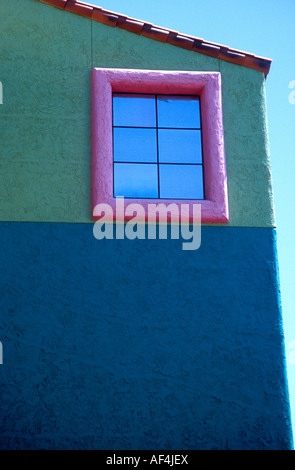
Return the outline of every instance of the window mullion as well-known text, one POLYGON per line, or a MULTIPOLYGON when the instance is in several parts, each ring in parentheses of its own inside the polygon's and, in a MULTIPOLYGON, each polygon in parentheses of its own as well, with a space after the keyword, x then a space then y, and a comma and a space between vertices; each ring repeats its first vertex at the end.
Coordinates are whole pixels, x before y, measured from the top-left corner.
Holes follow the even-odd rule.
POLYGON ((160 184, 159 165, 159 148, 158 129, 158 112, 157 99, 157 95, 155 95, 155 101, 156 119, 156 137, 157 155, 157 167, 158 185, 158 198, 160 198, 160 184))

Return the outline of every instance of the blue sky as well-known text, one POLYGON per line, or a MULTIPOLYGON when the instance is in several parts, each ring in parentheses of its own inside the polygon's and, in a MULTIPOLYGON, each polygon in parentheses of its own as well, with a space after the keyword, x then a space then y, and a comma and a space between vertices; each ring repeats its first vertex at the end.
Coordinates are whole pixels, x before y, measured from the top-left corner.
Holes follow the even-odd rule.
POLYGON ((88 0, 89 3, 95 4, 105 9, 117 12, 186 34, 259 55, 274 60, 266 82, 270 144, 278 239, 278 247, 283 313, 286 343, 286 352, 293 423, 293 431, 295 437, 295 365, 291 359, 291 354, 295 347, 291 348, 291 344, 295 339, 295 289, 293 285, 295 277, 295 255, 294 244, 295 221, 293 204, 295 200, 295 147, 294 143, 295 125, 295 104, 289 103, 289 96, 292 91, 289 87, 290 82, 295 80, 295 0, 282 0, 278 2, 274 0, 208 0, 204 2, 196 0, 184 0, 180 2, 173 0, 105 0, 88 0))

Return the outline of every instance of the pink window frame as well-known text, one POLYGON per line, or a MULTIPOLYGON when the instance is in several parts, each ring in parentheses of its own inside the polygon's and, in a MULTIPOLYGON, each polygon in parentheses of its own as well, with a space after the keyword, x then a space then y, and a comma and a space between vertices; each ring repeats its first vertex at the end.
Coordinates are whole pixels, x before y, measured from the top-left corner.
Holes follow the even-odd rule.
POLYGON ((204 178, 205 200, 198 200, 132 199, 124 198, 125 207, 129 204, 136 202, 140 204, 147 210, 149 204, 161 203, 165 205, 175 203, 180 213, 181 204, 201 203, 201 223, 227 223, 229 219, 228 208, 227 180, 224 147, 222 105, 221 76, 219 72, 154 71, 146 70, 93 68, 92 73, 92 131, 91 188, 92 220, 100 218, 93 213, 96 205, 104 203, 112 207, 114 215, 116 214, 116 199, 113 195, 113 143, 112 112, 112 94, 116 92, 137 93, 178 94, 199 95, 201 104, 202 126, 204 178))

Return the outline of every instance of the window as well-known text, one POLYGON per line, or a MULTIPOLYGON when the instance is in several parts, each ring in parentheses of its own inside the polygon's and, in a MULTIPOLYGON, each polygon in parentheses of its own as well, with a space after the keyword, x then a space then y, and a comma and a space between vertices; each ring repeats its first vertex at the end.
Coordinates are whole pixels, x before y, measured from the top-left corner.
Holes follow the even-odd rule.
POLYGON ((113 147, 114 169, 114 197, 121 196, 132 198, 192 199, 204 199, 200 105, 199 97, 190 95, 166 95, 113 93, 113 147))
POLYGON ((171 203, 171 199, 177 206, 190 202, 199 202, 202 207, 202 223, 228 223, 228 203, 223 131, 221 89, 221 77, 219 72, 190 72, 111 69, 102 69, 94 68, 92 74, 92 212, 97 204, 106 203, 116 209, 116 196, 124 196, 126 205, 135 200, 144 206, 157 201, 171 203))

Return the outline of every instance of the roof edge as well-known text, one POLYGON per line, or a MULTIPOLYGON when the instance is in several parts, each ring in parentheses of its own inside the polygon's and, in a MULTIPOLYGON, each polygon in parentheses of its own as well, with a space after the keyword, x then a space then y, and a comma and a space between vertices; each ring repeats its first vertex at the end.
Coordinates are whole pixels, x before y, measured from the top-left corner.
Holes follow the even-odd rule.
POLYGON ((39 2, 86 17, 92 20, 111 26, 120 28, 139 35, 142 35, 155 40, 186 49, 229 62, 257 70, 264 73, 266 78, 269 72, 272 60, 267 58, 257 56, 253 54, 235 49, 215 43, 204 41, 203 39, 183 34, 136 19, 121 14, 106 10, 100 7, 80 1, 72 0, 33 0, 39 2))

